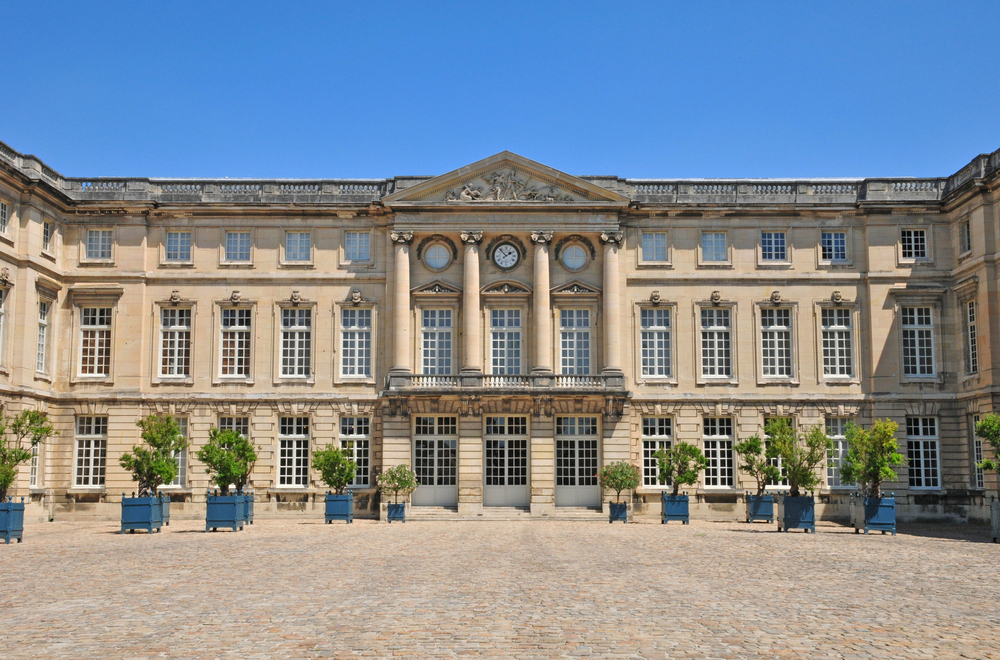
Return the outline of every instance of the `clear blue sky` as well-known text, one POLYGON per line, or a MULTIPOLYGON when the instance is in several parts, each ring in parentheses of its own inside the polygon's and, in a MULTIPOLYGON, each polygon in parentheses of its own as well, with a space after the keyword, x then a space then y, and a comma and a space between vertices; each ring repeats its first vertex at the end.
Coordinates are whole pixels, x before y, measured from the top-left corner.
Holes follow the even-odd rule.
POLYGON ((385 177, 409 174, 439 174, 506 149, 574 174, 612 174, 629 177, 940 176, 952 174, 977 154, 1000 148, 1000 1, 878 3, 541 2, 433 3, 192 3, 180 2, 58 3, 7 0, 0 9, 6 42, 0 109, 0 139, 71 176, 385 177))

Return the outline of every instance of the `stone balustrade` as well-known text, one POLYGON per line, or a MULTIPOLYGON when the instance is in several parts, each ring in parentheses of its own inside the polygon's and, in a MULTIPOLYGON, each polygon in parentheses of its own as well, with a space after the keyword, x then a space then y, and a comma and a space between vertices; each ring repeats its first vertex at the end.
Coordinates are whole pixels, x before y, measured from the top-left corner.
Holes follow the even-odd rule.
POLYGON ((536 393, 540 391, 567 390, 582 393, 613 393, 621 395, 625 393, 625 382, 624 375, 613 374, 573 375, 534 374, 518 375, 463 374, 459 375, 428 375, 401 373, 391 373, 387 378, 387 390, 395 392, 408 393, 446 392, 460 390, 464 393, 476 392, 481 393, 536 393))

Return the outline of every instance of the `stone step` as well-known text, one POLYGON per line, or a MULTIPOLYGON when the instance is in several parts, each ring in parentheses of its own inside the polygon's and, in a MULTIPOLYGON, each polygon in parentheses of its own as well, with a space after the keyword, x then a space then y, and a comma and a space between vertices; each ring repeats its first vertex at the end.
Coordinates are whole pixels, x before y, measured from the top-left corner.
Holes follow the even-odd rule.
POLYGON ((456 507, 412 506, 408 513, 407 520, 422 521, 467 521, 486 520, 490 521, 507 520, 520 520, 524 521, 539 520, 563 520, 601 522, 607 522, 607 514, 603 513, 601 509, 596 507, 556 507, 552 514, 544 516, 532 516, 528 507, 483 507, 481 514, 460 516, 456 507))

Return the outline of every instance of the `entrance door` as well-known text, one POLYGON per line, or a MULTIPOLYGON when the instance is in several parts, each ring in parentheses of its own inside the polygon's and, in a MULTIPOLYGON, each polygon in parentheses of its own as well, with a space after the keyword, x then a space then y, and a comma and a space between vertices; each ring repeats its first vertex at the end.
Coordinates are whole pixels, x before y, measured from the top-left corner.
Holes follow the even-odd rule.
POLYGON ((487 438, 484 442, 484 506, 528 506, 529 499, 527 473, 528 455, 528 444, 526 439, 498 438, 487 438))
POLYGON ((420 485, 413 493, 411 501, 414 506, 457 506, 457 437, 440 437, 444 434, 457 434, 457 419, 453 417, 417 417, 415 425, 413 447, 414 470, 420 485))
POLYGON ((599 506, 601 502, 601 495, 597 477, 598 467, 598 442, 596 417, 580 417, 578 418, 557 418, 556 447, 556 477, 555 500, 556 506, 599 506))

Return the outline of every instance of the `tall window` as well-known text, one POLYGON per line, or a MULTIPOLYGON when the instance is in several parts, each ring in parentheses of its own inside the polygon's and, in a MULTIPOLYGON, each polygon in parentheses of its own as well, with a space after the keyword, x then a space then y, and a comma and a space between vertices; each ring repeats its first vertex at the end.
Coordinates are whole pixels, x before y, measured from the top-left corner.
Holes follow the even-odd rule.
POLYGON ((40 301, 38 304, 38 321, 36 351, 36 371, 43 374, 47 372, 47 351, 49 319, 49 314, 51 303, 46 301, 40 301))
POLYGON ((90 376, 110 376, 111 352, 111 308, 81 308, 81 363, 80 374, 90 376))
POLYGON ((596 486, 598 482, 598 426, 596 417, 556 417, 556 486, 596 486))
POLYGON ((768 309, 761 309, 761 322, 762 372, 764 376, 775 377, 792 377, 793 370, 791 309, 768 309))
POLYGON ((521 353, 522 349, 521 330, 521 309, 491 309, 492 372, 499 375, 515 375, 521 373, 521 353))
POLYGON ((825 308, 821 310, 823 365, 823 372, 825 376, 853 376, 853 353, 851 323, 851 309, 825 308))
POLYGON ((233 377, 249 377, 251 362, 251 318, 252 310, 247 308, 226 308, 221 310, 222 315, 221 332, 221 375, 233 377))
POLYGON ((86 253, 87 259, 98 260, 110 260, 112 257, 112 230, 89 230, 87 234, 86 253))
POLYGON ((642 422, 643 474, 643 485, 652 487, 673 485, 660 480, 658 462, 654 455, 657 451, 670 449, 672 441, 672 419, 668 417, 643 417, 642 422))
POLYGON ((643 261, 654 262, 663 262, 667 261, 667 236, 666 232, 650 232, 642 231, 642 257, 643 261))
POLYGON ((643 376, 652 377, 670 377, 672 372, 671 367, 671 316, 669 308, 648 308, 641 310, 640 315, 641 334, 640 338, 641 350, 641 370, 643 376))
POLYGON ((977 466, 984 460, 982 439, 975 434, 975 428, 980 420, 980 415, 974 415, 971 422, 972 438, 972 453, 973 457, 972 476, 972 484, 973 488, 981 490, 985 488, 985 479, 984 470, 977 466))
POLYGON ((29 487, 34 488, 38 486, 39 467, 40 449, 40 445, 35 445, 31 447, 30 471, 29 480, 29 487))
POLYGON ((103 487, 105 483, 105 470, 107 435, 107 416, 83 416, 77 418, 76 439, 76 467, 75 486, 80 487, 103 487))
POLYGON ((175 232, 167 232, 166 239, 165 260, 171 262, 187 262, 191 260, 191 231, 177 231, 175 232))
POLYGON ((191 309, 179 308, 162 308, 161 313, 161 376, 172 377, 186 377, 190 375, 191 344, 191 309))
POLYGON ((6 202, 0 201, 0 233, 7 233, 9 222, 9 218, 10 208, 6 202))
POLYGON ((452 338, 453 314, 451 309, 423 309, 422 314, 423 374, 432 375, 447 375, 452 373, 453 343, 452 338))
POLYGON ((731 324, 731 309, 705 308, 701 310, 701 349, 702 375, 706 377, 731 377, 732 373, 730 328, 731 324))
POLYGON ((226 261, 233 262, 249 262, 251 258, 251 232, 226 232, 225 257, 226 261))
POLYGON ((910 259, 923 259, 927 257, 926 231, 922 229, 903 229, 901 232, 901 245, 903 258, 910 259))
POLYGON ((731 488, 734 484, 734 463, 732 447, 733 443, 733 418, 720 418, 706 417, 703 421, 703 434, 704 454, 708 462, 704 472, 706 487, 731 488))
POLYGON ((352 485, 362 487, 370 485, 370 444, 371 440, 370 417, 340 417, 340 444, 342 449, 348 449, 357 465, 355 480, 352 485))
POLYGON ((939 463, 937 419, 933 417, 907 417, 906 422, 909 480, 909 487, 914 488, 939 488, 939 463))
POLYGON ((830 489, 852 485, 841 481, 841 470, 849 449, 846 432, 850 418, 840 417, 827 417, 825 423, 827 436, 833 441, 834 445, 832 449, 828 451, 827 474, 827 484, 830 489))
POLYGON ((42 238, 42 249, 46 251, 50 249, 53 230, 53 224, 48 221, 44 221, 42 227, 43 231, 42 238))
POLYGON ((219 430, 233 430, 245 437, 250 438, 249 417, 241 416, 223 416, 219 417, 218 426, 219 430))
MULTIPOLYGON (((2 348, 5 328, 7 319, 6 318, 6 304, 8 296, 8 290, 0 288, 0 348, 2 348)), ((2 361, 2 355, 0 355, 0 361, 2 361)), ((0 350, 0 354, 2 354, 2 350, 0 350)))
POLYGON ((786 236, 785 232, 762 232, 761 237, 761 257, 763 261, 787 261, 786 236))
POLYGON ((359 232, 349 231, 345 233, 345 260, 350 261, 370 261, 370 234, 367 232, 359 232))
POLYGON ((285 260, 291 262, 307 262, 311 260, 311 237, 310 232, 287 232, 285 235, 286 242, 285 247, 285 260))
POLYGON ((964 329, 964 345, 966 372, 970 374, 978 373, 978 354, 977 309, 975 301, 967 301, 964 305, 965 320, 964 329))
POLYGON ((279 458, 278 485, 286 487, 307 487, 309 481, 308 477, 309 459, 309 417, 279 417, 279 458))
POLYGON ((429 486, 453 486, 457 484, 457 416, 439 416, 437 417, 416 417, 414 431, 414 468, 419 484, 429 486))
POLYGON ((847 260, 846 243, 846 232, 824 232, 821 233, 821 258, 823 261, 836 262, 843 262, 847 260))
POLYGON ((342 339, 341 374, 345 376, 356 376, 371 377, 371 349, 372 309, 346 308, 341 311, 341 335, 342 339))
POLYGON ((932 307, 903 307, 901 311, 903 350, 903 371, 905 376, 931 376, 935 375, 933 339, 932 307))
MULTIPOLYGON (((177 467, 177 477, 168 485, 176 487, 184 487, 186 484, 186 461, 187 448, 173 452, 173 458, 177 467)), ((188 418, 184 417, 179 417, 174 419, 177 422, 180 434, 186 441, 189 438, 188 425, 188 418)))
POLYGON ((590 373, 591 366, 590 327, 590 310, 584 309, 561 309, 560 316, 561 374, 585 375, 590 373))
POLYGON ((725 232, 702 232, 702 260, 705 262, 724 262, 728 261, 727 237, 725 232))
POLYGON ((971 231, 970 222, 966 221, 959 224, 959 231, 960 253, 963 254, 972 250, 971 231))
POLYGON ((281 308, 281 351, 281 377, 308 377, 311 372, 311 309, 305 308, 281 308))

